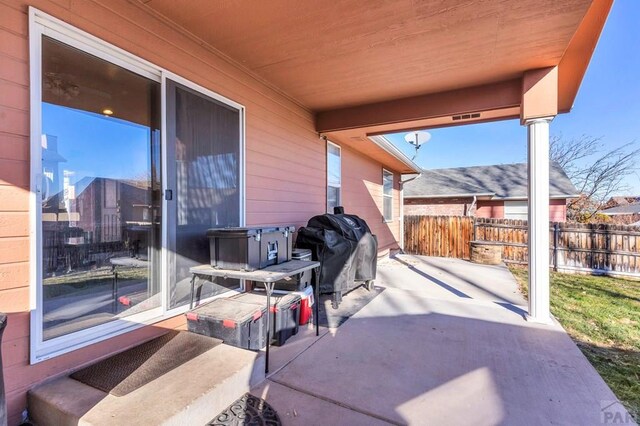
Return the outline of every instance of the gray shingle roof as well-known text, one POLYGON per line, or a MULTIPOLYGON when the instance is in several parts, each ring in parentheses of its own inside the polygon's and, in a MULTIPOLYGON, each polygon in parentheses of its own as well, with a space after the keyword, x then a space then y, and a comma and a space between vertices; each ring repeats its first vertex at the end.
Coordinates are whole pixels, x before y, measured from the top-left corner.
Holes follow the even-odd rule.
POLYGON ((619 215, 636 214, 640 213, 640 202, 635 204, 630 204, 618 206, 603 210, 601 213, 608 215, 619 215))
MULTIPOLYGON (((528 176, 526 163, 517 163, 486 166, 478 166, 443 169, 425 170, 419 178, 406 184, 404 193, 406 197, 422 197, 427 198, 436 197, 469 196, 491 195, 496 198, 527 198, 527 186, 528 176)), ((550 196, 555 197, 570 196, 578 196, 578 191, 558 164, 552 163, 550 169, 550 196)))

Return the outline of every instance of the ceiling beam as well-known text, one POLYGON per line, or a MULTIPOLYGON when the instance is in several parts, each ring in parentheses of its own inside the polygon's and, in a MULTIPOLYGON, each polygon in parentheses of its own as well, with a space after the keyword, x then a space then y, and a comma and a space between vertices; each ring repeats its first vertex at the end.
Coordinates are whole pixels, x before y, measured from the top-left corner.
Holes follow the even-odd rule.
POLYGON ((316 131, 322 133, 422 120, 431 118, 453 116, 478 112, 516 107, 520 106, 522 91, 522 80, 518 78, 496 83, 394 100, 352 107, 320 112, 316 115, 316 131))
POLYGON ((523 81, 521 111, 520 119, 523 126, 528 119, 547 117, 555 117, 558 112, 558 67, 549 67, 540 69, 527 71, 523 76, 523 81))

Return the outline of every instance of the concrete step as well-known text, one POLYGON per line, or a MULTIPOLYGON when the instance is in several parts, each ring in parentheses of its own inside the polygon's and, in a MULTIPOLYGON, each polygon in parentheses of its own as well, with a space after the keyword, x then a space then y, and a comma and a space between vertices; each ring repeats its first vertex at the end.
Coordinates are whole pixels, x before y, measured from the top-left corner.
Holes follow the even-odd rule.
POLYGON ((204 425, 251 388, 264 380, 264 354, 249 351, 222 344, 189 361, 149 383, 122 397, 114 396, 67 377, 44 384, 30 391, 28 398, 30 415, 37 426, 56 425, 129 425, 133 424, 150 425, 204 425))

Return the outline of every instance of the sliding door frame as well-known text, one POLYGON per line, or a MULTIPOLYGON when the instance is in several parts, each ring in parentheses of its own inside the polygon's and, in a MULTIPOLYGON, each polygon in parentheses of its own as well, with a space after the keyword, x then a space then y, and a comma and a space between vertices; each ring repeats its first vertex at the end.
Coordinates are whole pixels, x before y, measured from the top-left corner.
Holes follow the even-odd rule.
POLYGON ((87 33, 33 7, 29 7, 30 109, 30 187, 29 200, 30 246, 29 268, 30 282, 29 297, 30 317, 30 363, 34 364, 119 335, 156 322, 182 314, 188 310, 188 306, 168 309, 168 260, 167 233, 169 224, 166 219, 167 201, 164 195, 167 189, 167 137, 166 130, 167 78, 238 110, 239 114, 239 179, 240 227, 246 224, 245 177, 245 158, 246 112, 244 106, 195 83, 87 33), (47 340, 43 340, 42 230, 41 192, 42 180, 42 39, 44 35, 157 82, 161 83, 161 171, 162 199, 160 285, 162 302, 160 306, 123 319, 119 319, 47 340))
MULTIPOLYGON (((163 192, 162 203, 163 219, 169 218, 169 202, 165 195, 169 189, 173 192, 171 201, 176 203, 178 195, 177 188, 170 188, 169 172, 176 172, 173 168, 169 166, 169 135, 167 129, 168 109, 167 105, 168 99, 168 80, 185 87, 199 94, 237 110, 239 114, 239 142, 240 140, 238 165, 239 205, 239 226, 245 226, 246 222, 245 201, 245 107, 240 104, 175 74, 168 71, 163 71, 161 84, 162 90, 161 106, 162 116, 161 142, 162 168, 162 182, 163 192)), ((162 270, 163 306, 168 316, 178 315, 187 311, 189 306, 182 306, 170 309, 169 305, 170 285, 172 278, 169 273, 171 269, 169 226, 168 220, 163 220, 162 227, 162 257, 164 266, 162 270)), ((235 294, 231 291, 205 299, 202 302, 235 294)), ((241 282, 240 289, 244 288, 244 282, 241 282)))

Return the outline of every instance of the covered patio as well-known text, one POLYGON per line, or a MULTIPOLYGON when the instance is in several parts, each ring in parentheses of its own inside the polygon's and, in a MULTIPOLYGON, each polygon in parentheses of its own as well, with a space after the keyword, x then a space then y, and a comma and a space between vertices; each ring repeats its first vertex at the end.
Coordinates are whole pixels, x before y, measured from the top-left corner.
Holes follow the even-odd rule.
MULTIPOLYGON (((570 111, 612 4, 611 0, 534 1, 454 2, 428 1, 417 5, 410 1, 370 3, 348 2, 330 8, 314 3, 306 4, 303 12, 287 1, 276 6, 236 4, 225 7, 213 7, 207 2, 190 3, 190 8, 169 0, 149 0, 141 8, 163 16, 241 65, 253 75, 273 86, 313 113, 316 130, 321 137, 376 159, 395 149, 383 136, 387 133, 518 118, 527 129, 529 176, 529 299, 527 320, 550 324, 548 271, 549 173, 549 127, 556 115, 570 111)), ((405 163, 397 167, 403 173, 414 173, 405 163)))
MULTIPOLYGON (((438 265, 422 265, 423 260, 402 257, 381 268, 378 282, 384 291, 336 331, 326 329, 323 337, 281 349, 281 370, 255 391, 266 396, 282 414, 298 408, 281 405, 275 388, 331 406, 339 417, 346 406, 357 421, 422 422, 426 416, 484 416, 491 422, 556 419, 573 424, 591 418, 599 400, 614 397, 549 314, 549 126, 556 115, 570 111, 613 0, 381 1, 351 0, 330 5, 315 1, 221 2, 182 0, 16 0, 0 3, 0 86, 5 94, 0 99, 0 311, 9 314, 2 344, 9 424, 19 424, 28 411, 28 396, 95 362, 186 326, 187 299, 179 296, 189 282, 188 267, 209 262, 207 228, 277 225, 303 227, 310 218, 339 206, 367 221, 378 238, 378 255, 386 256, 402 249, 402 185, 419 167, 382 136, 387 133, 517 118, 527 130, 529 173, 529 305, 509 288, 492 286, 500 271, 472 272, 469 276, 441 278, 438 265), (108 269, 102 280, 116 288, 91 300, 117 305, 102 321, 77 323, 73 329, 47 336, 47 323, 83 317, 73 310, 44 303, 58 296, 57 277, 108 269), (130 316, 120 317, 115 259, 125 256, 146 261, 142 277, 149 303, 130 316), (81 121, 88 118, 112 130, 122 124, 140 130, 139 156, 133 154, 130 135, 113 136, 81 121), (57 118, 52 110, 81 114, 74 120, 57 118), (317 368, 313 380, 303 381, 313 367, 334 364, 329 371, 317 368), (199 121, 198 132, 187 132, 192 121, 199 121), (470 396, 449 401, 456 392, 470 396), (331 182, 332 165, 340 178, 331 182), (67 232, 53 239, 46 232, 67 232)), ((153 403, 174 414, 186 407, 193 410, 202 390, 185 386, 190 394, 181 403, 165 385, 163 398, 153 403)), ((263 358, 252 352, 243 361, 234 391, 241 393, 263 377, 253 375, 263 358)), ((228 406, 231 391, 204 387, 206 401, 228 406)), ((115 400, 105 394, 95 394, 70 420, 74 422, 99 402, 115 400)), ((112 421, 113 405, 94 413, 98 423, 112 421)), ((175 386, 190 379, 177 370, 163 378, 175 386)), ((83 285, 98 286, 80 275, 83 285)), ((127 411, 117 411, 127 425, 127 411)), ((209 354, 212 366, 221 358, 209 354)))
MULTIPOLYGON (((331 424, 371 425, 376 424, 474 424, 484 425, 507 424, 533 425, 540 424, 600 424, 604 407, 615 401, 616 397, 559 324, 544 325, 523 321, 525 305, 514 278, 506 267, 479 265, 456 259, 401 255, 380 264, 378 281, 382 292, 337 329, 331 329, 294 359, 283 357, 280 369, 251 391, 254 395, 266 399, 277 411, 285 424, 309 424, 321 416, 331 424)), ((614 409, 625 413, 620 405, 614 409)))

